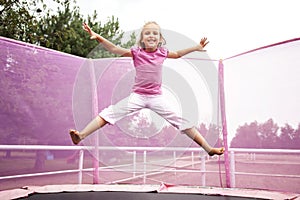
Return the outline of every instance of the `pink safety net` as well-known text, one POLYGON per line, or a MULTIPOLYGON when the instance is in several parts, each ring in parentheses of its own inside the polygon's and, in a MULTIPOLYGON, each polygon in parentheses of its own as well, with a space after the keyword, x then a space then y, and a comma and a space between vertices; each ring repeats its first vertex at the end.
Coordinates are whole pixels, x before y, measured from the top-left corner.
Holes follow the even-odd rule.
MULTIPOLYGON (((73 145, 68 132, 71 127, 80 130, 104 108, 128 96, 133 82, 134 72, 131 60, 126 58, 91 59, 81 58, 51 50, 1 37, 1 101, 1 174, 1 189, 20 187, 26 185, 43 185, 57 183, 102 183, 106 184, 115 183, 148 184, 167 182, 174 184, 211 184, 204 179, 200 181, 196 178, 192 181, 193 177, 180 181, 177 176, 169 176, 167 171, 176 169, 187 170, 200 170, 200 155, 204 155, 203 151, 190 139, 168 124, 154 113, 146 110, 130 115, 113 126, 108 125, 83 141, 79 146, 73 145), (173 151, 167 148, 178 148, 173 151), (162 177, 162 170, 166 171, 162 177), (190 147, 195 148, 193 152, 190 147)), ((176 62, 170 60, 166 61, 164 90, 172 104, 181 112, 207 124, 215 124, 213 129, 209 130, 203 125, 202 129, 207 132, 207 140, 213 145, 218 145, 219 132, 216 131, 217 115, 212 113, 217 113, 217 71, 213 62, 208 60, 208 56, 204 54, 204 60, 183 60, 176 62), (203 73, 210 74, 211 79, 189 82, 190 75, 199 78, 203 73), (198 119, 197 112, 204 109, 207 113, 202 119, 198 119), (195 98, 199 92, 207 103, 198 104, 199 98, 195 98), (189 71, 181 71, 177 68, 183 65, 190 67, 189 71), (194 66, 207 65, 201 72, 194 66), (190 88, 196 82, 197 90, 190 88)), ((212 182, 216 186, 220 185, 219 178, 214 178, 212 182)), ((218 170, 213 176, 218 177, 218 170)), ((219 167, 216 163, 212 167, 219 167)))
MULTIPOLYGON (((227 125, 229 132, 235 132, 239 126, 253 122, 265 122, 271 119, 275 123, 281 127, 288 124, 295 129, 298 129, 300 108, 299 104, 300 100, 300 95, 298 91, 300 84, 299 76, 300 72, 300 60, 298 55, 300 43, 299 38, 272 45, 250 52, 232 57, 224 60, 224 78, 226 102, 227 125)), ((289 144, 283 144, 280 148, 299 149, 299 143, 293 146, 289 144)), ((271 142, 263 148, 273 148, 277 146, 271 142)), ((262 146, 251 146, 255 148, 262 146)))
MULTIPOLYGON (((0 42, 0 121, 0 191, 29 185, 70 184, 86 183, 115 184, 159 184, 163 182, 172 185, 190 185, 226 187, 251 188, 299 192, 300 178, 300 140, 294 137, 295 147, 289 152, 283 142, 281 147, 274 150, 274 146, 257 146, 256 138, 249 138, 249 145, 244 145, 245 140, 236 136, 238 130, 263 123, 259 127, 275 124, 283 128, 288 123, 295 131, 298 129, 300 108, 299 81, 300 60, 298 54, 300 50, 300 39, 296 39, 224 59, 221 63, 224 71, 224 101, 220 101, 218 77, 218 60, 211 59, 205 54, 200 57, 185 58, 178 61, 166 60, 165 91, 180 113, 187 114, 182 110, 188 110, 188 116, 197 119, 198 127, 210 144, 217 146, 223 145, 223 140, 228 141, 228 147, 225 156, 210 158, 188 138, 166 123, 153 113, 146 110, 129 116, 114 126, 109 125, 98 131, 77 146, 72 145, 68 132, 70 128, 81 129, 104 108, 128 96, 133 82, 134 70, 130 59, 124 58, 91 59, 78 57, 1 37, 0 42), (190 65, 189 72, 172 69, 177 66, 190 65), (269 149, 261 152, 252 149, 269 149), (199 80, 192 83, 192 79, 199 80)), ((281 133, 278 127, 277 136, 281 133)))
POLYGON ((234 155, 235 160, 234 165, 236 173, 235 179, 231 178, 231 183, 240 188, 256 188, 299 192, 300 178, 300 157, 299 153, 300 145, 300 103, 300 94, 298 91, 300 87, 300 61, 299 57, 300 47, 300 38, 296 38, 256 49, 223 60, 224 74, 225 102, 228 138, 231 148, 238 148, 234 155), (239 151, 239 148, 251 148, 253 151, 239 151))
MULTIPOLYGON (((1 137, 0 141, 1 145, 72 145, 66 134, 69 128, 74 126, 74 122, 72 114, 72 97, 74 81, 79 68, 84 61, 84 59, 43 48, 0 37, 0 64, 1 68, 0 73, 0 109, 0 133, 1 137)), ((66 151, 53 151, 40 149, 36 150, 28 149, 5 149, 1 151, 1 177, 8 177, 23 174, 30 174, 51 171, 58 171, 64 169, 73 169, 78 168, 73 161, 71 156, 76 152, 66 151), (61 160, 63 165, 56 164, 54 160, 61 160)), ((44 184, 42 180, 46 180, 50 177, 44 176, 40 177, 1 179, 1 189, 19 187, 22 185, 26 185, 39 183, 44 184)), ((57 177, 58 182, 66 182, 60 175, 53 175, 57 177)), ((72 176, 66 180, 68 181, 72 180, 72 176)))

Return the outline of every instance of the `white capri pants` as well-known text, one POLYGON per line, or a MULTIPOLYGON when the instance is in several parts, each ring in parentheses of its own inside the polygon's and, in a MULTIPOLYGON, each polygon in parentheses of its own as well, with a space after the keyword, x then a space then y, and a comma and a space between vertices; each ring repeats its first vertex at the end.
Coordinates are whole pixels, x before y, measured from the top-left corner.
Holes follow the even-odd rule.
POLYGON ((193 127, 187 120, 183 119, 180 115, 173 111, 169 103, 168 103, 163 95, 143 95, 135 93, 131 93, 130 96, 120 101, 114 105, 111 105, 99 113, 99 116, 111 124, 115 124, 119 120, 131 113, 136 112, 144 108, 147 108, 155 112, 166 120, 172 125, 176 128, 180 130, 184 130, 193 127))

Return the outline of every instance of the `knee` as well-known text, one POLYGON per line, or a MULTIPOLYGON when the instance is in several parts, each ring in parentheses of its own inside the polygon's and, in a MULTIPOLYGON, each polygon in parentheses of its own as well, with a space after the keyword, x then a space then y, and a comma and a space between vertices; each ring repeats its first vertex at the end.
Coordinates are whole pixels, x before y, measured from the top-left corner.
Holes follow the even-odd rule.
POLYGON ((194 130, 196 130, 195 127, 190 127, 192 128, 188 128, 181 131, 186 134, 196 131, 194 130))
POLYGON ((108 122, 103 118, 99 115, 97 117, 98 123, 100 127, 100 128, 107 124, 108 122))

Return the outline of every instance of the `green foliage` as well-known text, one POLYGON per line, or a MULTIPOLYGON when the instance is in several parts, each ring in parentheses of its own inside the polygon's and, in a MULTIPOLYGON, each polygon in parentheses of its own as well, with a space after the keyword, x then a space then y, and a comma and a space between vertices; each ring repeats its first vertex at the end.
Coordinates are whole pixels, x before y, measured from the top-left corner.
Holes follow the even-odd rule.
POLYGON ((280 127, 270 119, 265 122, 260 124, 256 121, 249 124, 245 124, 237 129, 236 135, 231 142, 231 148, 255 148, 276 149, 299 149, 300 139, 300 123, 297 128, 299 129, 295 130, 287 123, 284 127, 280 127))
POLYGON ((36 5, 35 1, 30 1, 30 2, 22 0, 18 1, 19 0, 1 0, 0 3, 0 19, 1 23, 0 28, 0 35, 6 37, 12 38, 18 40, 26 42, 32 42, 28 32, 31 32, 35 30, 37 26, 37 22, 33 16, 34 11, 32 15, 32 7, 36 6, 36 5))
POLYGON ((0 18, 1 22, 0 27, 0 35, 6 37, 42 46, 82 57, 100 58, 107 57, 112 57, 116 56, 99 47, 100 45, 95 41, 90 40, 88 34, 83 30, 82 25, 83 22, 87 22, 93 30, 117 45, 128 48, 134 44, 136 39, 135 35, 132 33, 130 40, 124 43, 121 42, 124 33, 120 29, 119 21, 114 16, 110 17, 106 23, 97 22, 97 13, 95 10, 92 16, 88 16, 85 20, 80 12, 75 0, 54 0, 50 3, 43 0, 31 0, 27 1, 23 0, 0 0, 0 18), (56 5, 58 10, 52 10, 50 6, 56 5))

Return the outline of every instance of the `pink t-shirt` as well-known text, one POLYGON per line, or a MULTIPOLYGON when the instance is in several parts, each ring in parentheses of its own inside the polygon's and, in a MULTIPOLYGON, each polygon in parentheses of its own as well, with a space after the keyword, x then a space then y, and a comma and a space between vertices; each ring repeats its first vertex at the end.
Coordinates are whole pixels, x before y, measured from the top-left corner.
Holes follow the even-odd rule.
POLYGON ((133 56, 133 61, 136 71, 135 82, 133 88, 133 92, 140 94, 152 95, 155 94, 162 94, 161 88, 162 82, 162 67, 164 60, 167 58, 168 52, 167 48, 160 47, 154 52, 145 52, 142 48, 138 47, 131 48, 131 52, 133 56))

